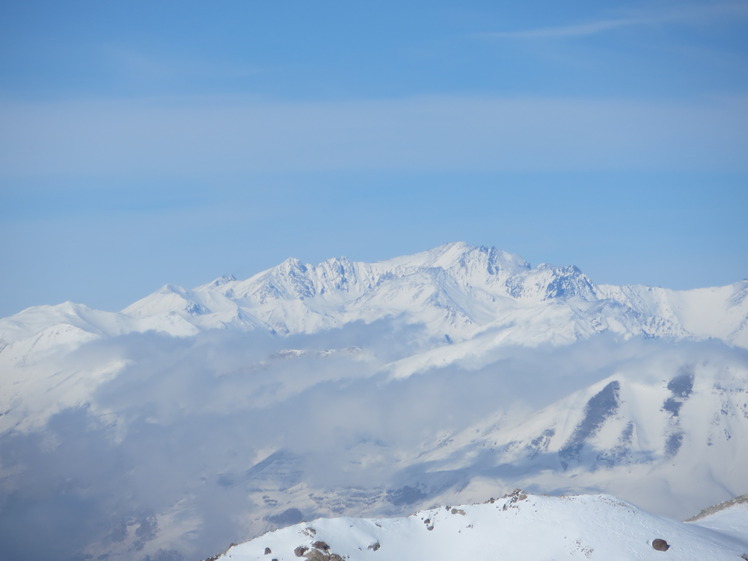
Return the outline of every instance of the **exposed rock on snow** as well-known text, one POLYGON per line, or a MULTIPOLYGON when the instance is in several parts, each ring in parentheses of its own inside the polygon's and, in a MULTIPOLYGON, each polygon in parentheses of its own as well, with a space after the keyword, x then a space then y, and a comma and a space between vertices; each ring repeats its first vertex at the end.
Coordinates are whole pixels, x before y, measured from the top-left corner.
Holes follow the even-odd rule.
POLYGON ((312 561, 363 560, 392 561, 444 561, 458 559, 477 561, 503 559, 544 560, 598 559, 602 560, 663 559, 660 552, 668 552, 680 561, 735 561, 748 547, 748 536, 738 539, 720 532, 718 528, 709 529, 652 515, 628 503, 606 495, 552 497, 531 495, 518 491, 509 496, 481 504, 465 505, 458 508, 442 507, 419 512, 406 518, 378 519, 337 518, 321 519, 275 531, 231 548, 220 557, 220 561, 260 561, 266 548, 272 549, 279 561, 302 557, 312 561))

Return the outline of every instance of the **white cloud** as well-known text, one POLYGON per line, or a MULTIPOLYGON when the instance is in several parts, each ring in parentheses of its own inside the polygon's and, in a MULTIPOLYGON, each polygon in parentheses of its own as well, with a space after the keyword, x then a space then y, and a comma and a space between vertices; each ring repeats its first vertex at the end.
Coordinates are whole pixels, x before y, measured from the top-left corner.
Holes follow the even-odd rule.
POLYGON ((394 322, 384 321, 315 335, 280 339, 261 333, 209 332, 190 339, 174 339, 153 333, 120 337, 92 344, 54 362, 54 370, 71 366, 81 370, 102 356, 127 357, 129 366, 94 392, 88 405, 65 409, 50 417, 42 430, 10 431, 0 435, 0 465, 6 475, 0 482, 0 501, 12 507, 0 511, 0 557, 37 559, 67 558, 100 541, 114 559, 143 559, 148 551, 114 553, 124 535, 141 533, 147 546, 182 549, 186 558, 200 559, 251 531, 248 522, 287 507, 252 501, 264 493, 312 513, 307 494, 352 485, 362 490, 393 489, 398 482, 451 473, 448 464, 441 463, 437 472, 415 457, 443 437, 500 417, 505 423, 512 408, 523 402, 533 411, 624 368, 649 371, 658 378, 686 363, 719 360, 745 364, 745 355, 715 343, 670 345, 661 341, 630 340, 623 344, 607 336, 562 348, 501 348, 482 368, 464 369, 451 366, 394 382, 376 371, 394 353, 417 353, 417 327, 400 327, 394 322), (357 343, 379 360, 361 362, 355 354, 317 352, 357 343), (278 449, 286 450, 277 466, 265 472, 251 468, 278 449), (308 351, 279 357, 277 350, 289 348, 308 351), (401 472, 399 461, 413 467, 401 472), (146 533, 155 518, 159 526, 146 533), (293 486, 298 480, 312 487, 293 486), (54 541, 38 539, 40 532, 54 541))

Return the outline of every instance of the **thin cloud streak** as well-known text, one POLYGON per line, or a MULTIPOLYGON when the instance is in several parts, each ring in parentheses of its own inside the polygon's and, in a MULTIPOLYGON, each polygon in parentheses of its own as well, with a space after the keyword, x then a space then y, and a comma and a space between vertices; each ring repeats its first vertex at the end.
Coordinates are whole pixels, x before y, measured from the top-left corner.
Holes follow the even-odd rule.
POLYGON ((748 150, 748 98, 714 98, 697 102, 646 102, 604 99, 426 97, 418 98, 340 102, 265 102, 219 99, 188 102, 184 100, 36 103, 0 103, 0 118, 6 127, 0 139, 0 166, 9 177, 35 177, 61 173, 91 175, 116 173, 207 174, 264 171, 376 170, 615 170, 698 170, 745 171, 748 167, 744 155, 748 150))
POLYGON ((620 28, 674 23, 689 24, 701 24, 715 20, 731 19, 735 18, 742 19, 748 18, 748 3, 723 3, 706 6, 688 6, 673 10, 657 13, 646 13, 636 16, 607 19, 577 24, 510 31, 487 32, 479 34, 480 37, 494 39, 544 39, 582 37, 597 35, 620 28))
POLYGON ((265 70, 257 66, 232 62, 225 60, 213 60, 205 58, 185 57, 171 57, 157 56, 147 51, 120 46, 113 45, 103 47, 102 57, 105 61, 108 68, 112 69, 113 74, 135 84, 142 83, 155 84, 171 82, 203 80, 215 80, 220 81, 246 78, 259 75, 265 70))
POLYGON ((613 19, 609 20, 604 20, 582 24, 515 31, 484 33, 480 34, 481 37, 503 39, 537 39, 567 37, 578 37, 594 35, 618 28, 646 23, 644 20, 636 19, 613 19))

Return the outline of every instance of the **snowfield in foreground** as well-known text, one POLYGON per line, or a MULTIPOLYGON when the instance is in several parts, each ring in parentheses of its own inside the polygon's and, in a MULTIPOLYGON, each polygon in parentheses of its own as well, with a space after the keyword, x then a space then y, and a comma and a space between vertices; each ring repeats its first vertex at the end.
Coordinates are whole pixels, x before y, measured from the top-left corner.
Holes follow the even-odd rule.
POLYGON ((722 528, 746 528, 748 505, 738 504, 693 523, 684 523, 653 515, 632 505, 608 495, 588 495, 561 497, 528 495, 516 490, 512 495, 481 504, 424 510, 406 518, 380 519, 337 518, 316 520, 272 532, 246 543, 231 547, 226 553, 215 558, 219 561, 289 561, 301 558, 310 561, 366 560, 379 561, 441 561, 464 559, 473 561, 516 560, 566 560, 581 559, 622 560, 735 561, 748 555, 748 535, 732 535, 722 528))

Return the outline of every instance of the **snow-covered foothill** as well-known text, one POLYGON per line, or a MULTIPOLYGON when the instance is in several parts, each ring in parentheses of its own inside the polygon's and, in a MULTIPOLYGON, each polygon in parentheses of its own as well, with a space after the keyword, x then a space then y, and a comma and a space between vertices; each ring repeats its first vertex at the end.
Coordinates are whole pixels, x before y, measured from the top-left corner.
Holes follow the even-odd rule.
POLYGON ((458 480, 466 473, 471 478, 484 474, 496 479, 510 480, 521 486, 539 486, 546 489, 562 489, 572 480, 615 493, 650 509, 676 516, 723 493, 736 494, 743 492, 748 484, 744 467, 748 464, 748 368, 744 359, 711 361, 702 353, 699 362, 685 359, 675 351, 663 353, 654 360, 633 360, 621 366, 617 372, 512 423, 501 417, 492 424, 489 418, 466 428, 422 453, 410 466, 411 473, 420 469, 422 481, 437 472, 442 479, 448 473, 458 480))
POLYGON ((289 561, 301 559, 311 561, 451 561, 455 559, 486 561, 505 559, 532 561, 554 560, 599 560, 613 561, 677 559, 681 561, 736 561, 748 551, 748 536, 738 537, 722 532, 719 523, 710 527, 680 522, 654 515, 609 495, 591 495, 554 497, 530 495, 518 490, 510 496, 480 504, 442 507, 421 511, 406 518, 373 519, 341 518, 320 519, 275 531, 229 549, 222 555, 215 557, 216 561, 289 561))

